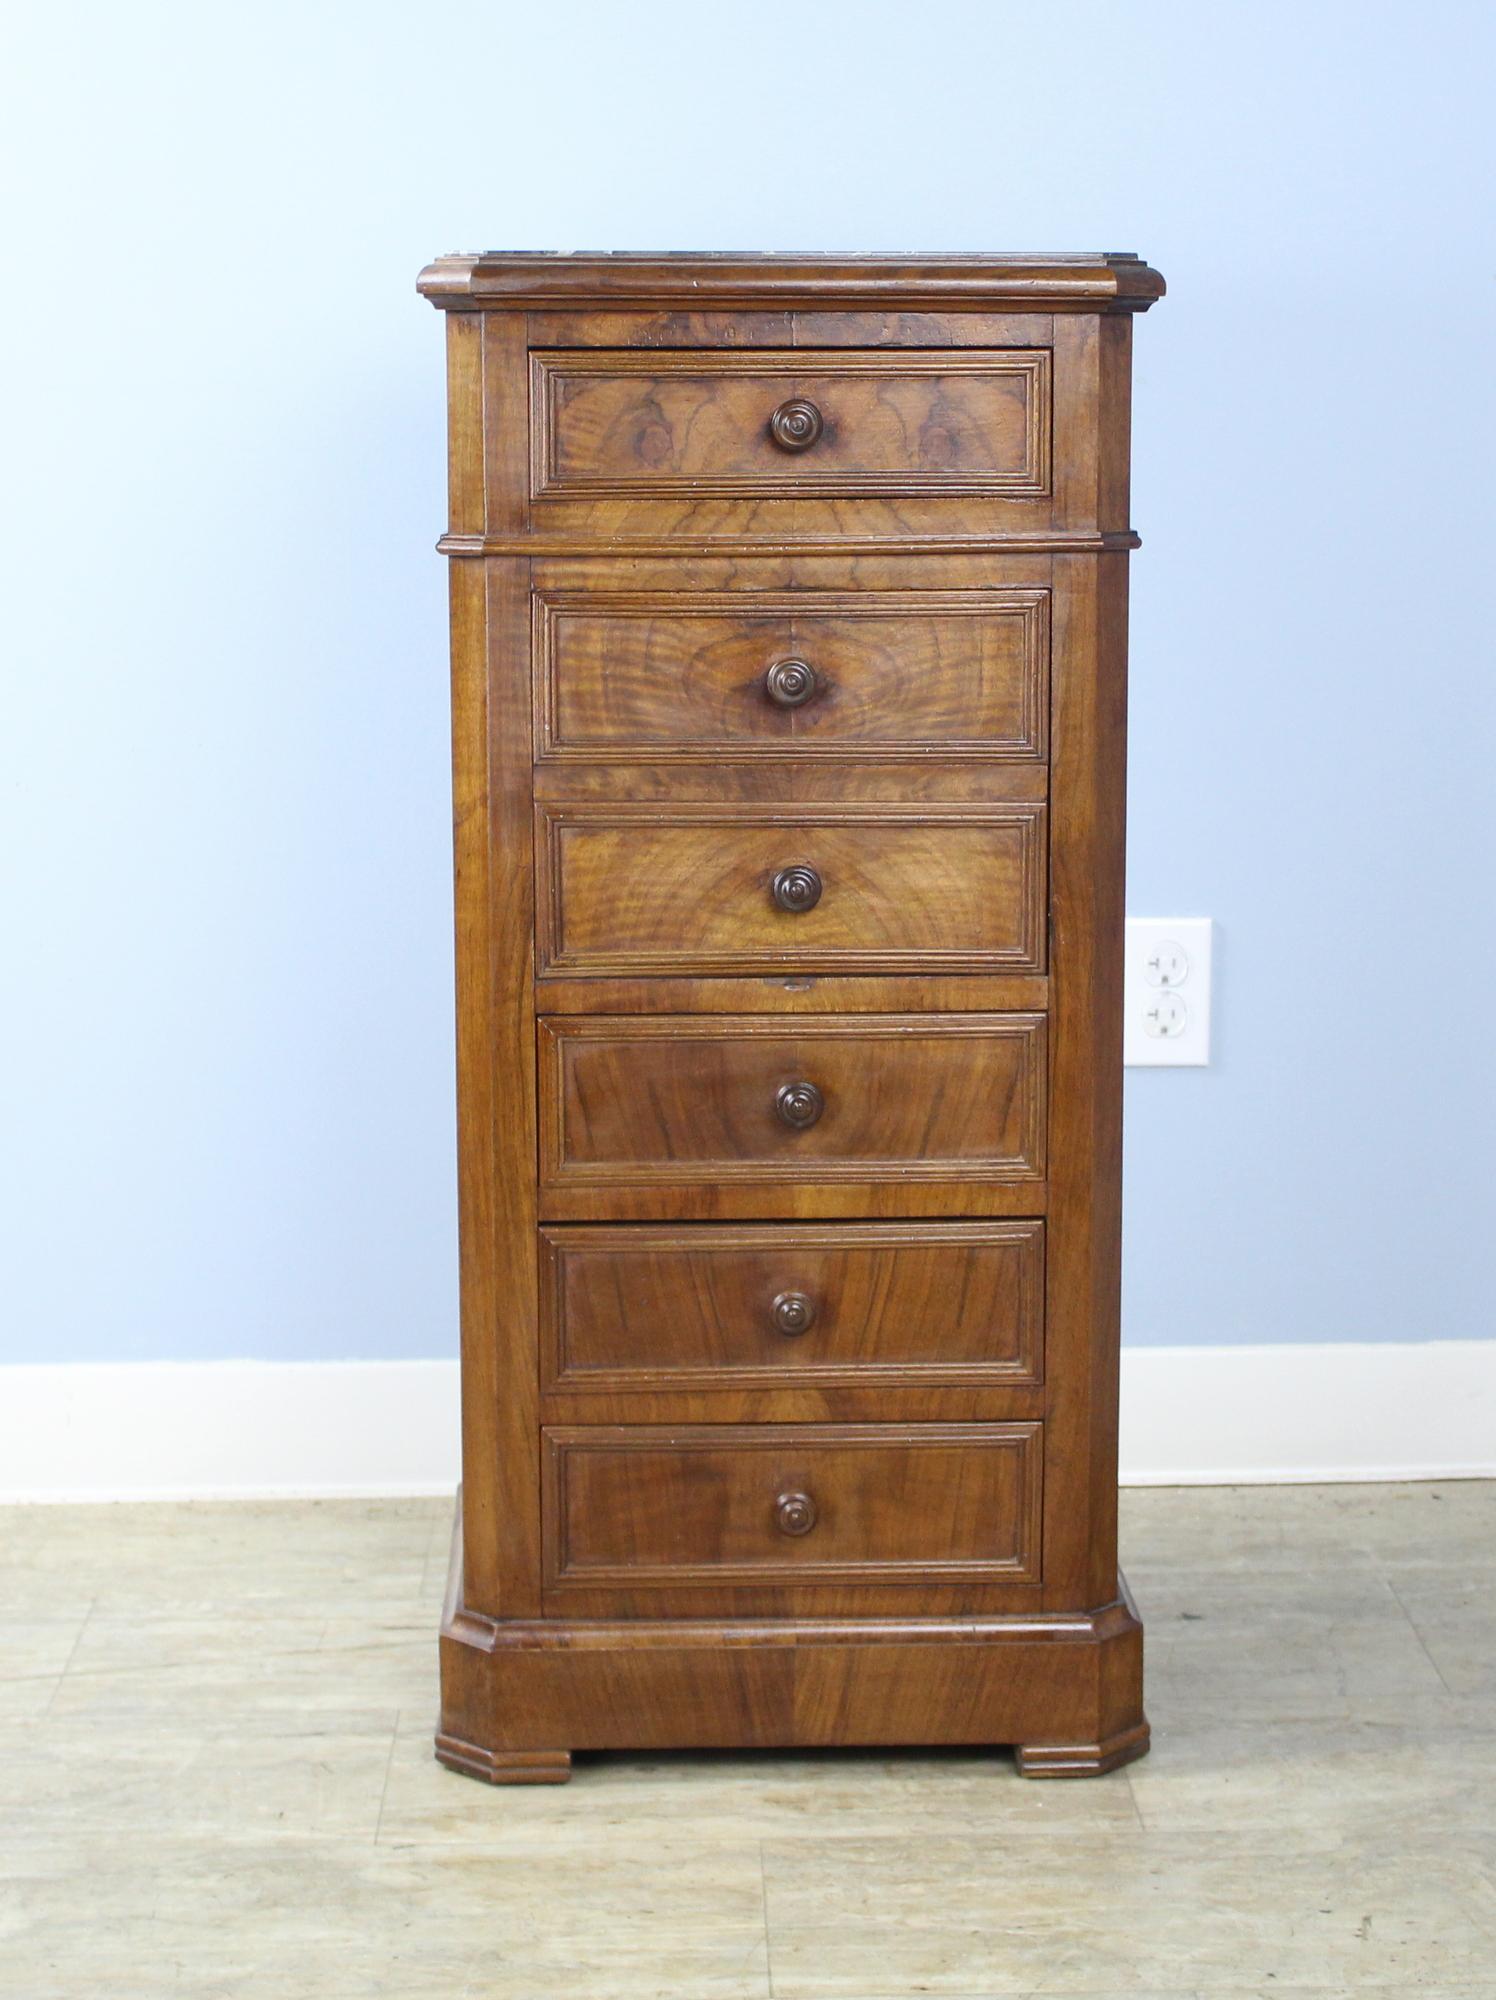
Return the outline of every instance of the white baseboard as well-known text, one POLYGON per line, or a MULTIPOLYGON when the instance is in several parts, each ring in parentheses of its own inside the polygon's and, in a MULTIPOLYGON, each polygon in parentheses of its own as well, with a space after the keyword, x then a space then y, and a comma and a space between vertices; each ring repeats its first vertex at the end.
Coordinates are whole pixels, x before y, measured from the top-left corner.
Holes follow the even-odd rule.
POLYGON ((459 1477, 458 1373, 455 1361, 160 1362, 0 1367, 0 1501, 392 1496, 452 1493, 459 1477))
POLYGON ((1318 1483, 1496 1477, 1496 1339, 1415 1343, 1334 1343, 1216 1347, 1124 1347, 1122 1359, 1121 1479, 1127 1485, 1318 1483))
MULTIPOLYGON (((446 1361, 285 1363, 243 1362, 15 1365, 0 1369, 0 1501, 379 1496, 450 1494, 459 1478, 457 1365, 446 1361)), ((1126 1348, 1123 1355, 1122 1480, 1138 1486, 1496 1477, 1496 1341, 1296 1346, 1126 1348)))

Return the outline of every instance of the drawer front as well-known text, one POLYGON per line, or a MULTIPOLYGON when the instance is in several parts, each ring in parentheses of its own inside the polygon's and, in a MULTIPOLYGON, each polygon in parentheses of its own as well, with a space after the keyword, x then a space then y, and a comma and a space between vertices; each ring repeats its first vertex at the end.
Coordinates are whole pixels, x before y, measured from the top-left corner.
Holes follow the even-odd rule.
POLYGON ((937 808, 795 808, 669 807, 588 803, 537 807, 537 962, 540 971, 625 975, 762 973, 770 971, 1043 971, 1045 810, 1038 803, 941 813, 937 808))
POLYGON ((633 1391, 817 1385, 1024 1385, 1041 1379, 1044 1263, 1044 1224, 1022 1219, 1010 1222, 693 1227, 566 1227, 541 1230, 541 1334, 546 1387, 562 1390, 633 1391))
POLYGON ((609 595, 538 595, 535 604, 535 740, 540 761, 756 761, 784 756, 878 757, 939 749, 947 754, 1035 763, 1046 756, 1049 647, 1048 592, 1038 589, 951 592, 618 593, 609 595))
POLYGON ((531 496, 545 498, 795 495, 994 495, 1037 498, 1050 492, 1050 355, 1047 349, 975 350, 889 349, 821 355, 795 352, 584 350, 531 354, 531 496))
POLYGON ((1043 1432, 1037 1422, 987 1425, 608 1427, 551 1428, 545 1431, 543 1515, 547 1590, 615 1584, 627 1589, 816 1582, 1036 1581, 1039 1576, 1039 1519, 1043 1432))
POLYGON ((784 1018, 771 1016, 552 1017, 539 1023, 541 1175, 544 1183, 603 1187, 716 1182, 961 1179, 1039 1181, 1044 1173, 1045 1020, 1041 1014, 784 1018))

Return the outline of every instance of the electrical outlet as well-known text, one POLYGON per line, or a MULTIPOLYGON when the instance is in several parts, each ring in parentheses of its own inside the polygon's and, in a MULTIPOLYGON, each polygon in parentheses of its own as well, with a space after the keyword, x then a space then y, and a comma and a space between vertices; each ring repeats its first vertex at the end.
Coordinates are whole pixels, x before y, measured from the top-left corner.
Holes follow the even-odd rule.
POLYGON ((1136 1066, 1204 1066, 1210 1061, 1210 1030, 1212 920, 1205 918, 1129 918, 1126 922, 1124 977, 1124 1064, 1136 1066))

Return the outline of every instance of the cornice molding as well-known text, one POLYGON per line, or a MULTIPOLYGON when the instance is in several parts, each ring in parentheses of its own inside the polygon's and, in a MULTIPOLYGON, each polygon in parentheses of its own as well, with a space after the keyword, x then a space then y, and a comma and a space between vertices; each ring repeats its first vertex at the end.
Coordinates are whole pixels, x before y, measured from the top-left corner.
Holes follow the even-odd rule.
POLYGON ((1022 535, 851 538, 843 537, 743 537, 676 534, 606 538, 549 534, 498 536, 445 533, 436 544, 439 553, 453 557, 523 556, 538 559, 565 556, 632 558, 698 556, 750 557, 841 556, 1088 554, 1128 552, 1140 547, 1140 536, 1131 532, 1059 531, 1022 535))
POLYGON ((1047 255, 888 257, 491 253, 445 255, 424 268, 416 282, 419 291, 441 310, 541 310, 560 307, 602 310, 798 310, 1120 312, 1145 311, 1166 289, 1161 276, 1130 251, 1047 255))

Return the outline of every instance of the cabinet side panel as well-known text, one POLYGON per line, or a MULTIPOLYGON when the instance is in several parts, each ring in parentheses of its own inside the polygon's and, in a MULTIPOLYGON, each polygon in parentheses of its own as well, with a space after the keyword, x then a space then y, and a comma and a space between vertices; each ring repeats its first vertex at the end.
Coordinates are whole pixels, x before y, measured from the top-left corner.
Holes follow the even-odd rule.
POLYGON ((453 312, 447 315, 447 384, 449 419, 449 462, 448 467, 449 533, 482 534, 485 525, 484 488, 482 349, 483 339, 482 318, 477 314, 453 312))
MULTIPOLYGON (((462 1309, 464 1600, 473 1610, 520 1618, 538 1611, 539 1517, 532 968, 528 564, 522 560, 459 560, 451 570, 459 1168, 462 1309)), ((519 526, 523 492, 524 320, 512 314, 454 315, 449 319, 450 493, 453 523, 519 526)))
POLYGON ((1046 1603, 1055 1607, 1105 1604, 1116 1595, 1117 1370, 1119 1330, 1122 1064, 1121 997, 1125 845, 1126 555, 1056 559, 1051 861, 1050 1252, 1047 1277, 1048 1398, 1045 1542, 1046 1603))
POLYGON ((494 1196, 491 950, 489 936, 487 609, 483 565, 460 561, 450 565, 458 1167, 463 1461, 466 1478, 465 1598, 486 1604, 493 1597, 496 1568, 492 1498, 481 1470, 493 1427, 494 1196))
POLYGON ((1071 531, 1123 535, 1130 532, 1130 477, 1132 320, 1127 316, 1097 318, 1079 315, 1056 321, 1054 339, 1054 485, 1056 526, 1071 531))
MULTIPOLYGON (((487 601, 482 564, 449 563, 454 882, 459 1254, 461 1306, 462 1454, 468 1477, 469 1518, 464 1542, 465 1596, 476 1601, 491 1598, 496 1568, 493 1507, 479 1470, 491 1432, 494 1397, 492 1340, 494 1187, 492 1070, 489 1052, 492 1005, 489 934, 487 601)), ((482 316, 455 312, 447 316, 448 518, 452 531, 481 531, 484 520, 482 316)))
POLYGON ((1079 315, 1056 318, 1054 330, 1053 482, 1055 527, 1084 534, 1098 527, 1101 447, 1098 432, 1100 360, 1102 343, 1101 323, 1093 316, 1079 315))
POLYGON ((1101 321, 1098 386, 1100 409, 1098 472, 1098 525, 1104 531, 1123 531, 1130 527, 1132 319, 1126 315, 1101 321))
POLYGON ((524 532, 529 526, 528 485, 528 387, 526 318, 517 313, 490 313, 482 316, 482 414, 484 449, 484 481, 487 533, 494 536, 524 532))
POLYGON ((459 838, 485 850, 484 890, 466 903, 471 963, 459 1040, 459 1093, 468 1117, 461 1167, 478 1189, 465 1203, 463 1299, 465 1589, 469 1608, 509 1619, 538 1612, 539 1520, 536 1150, 533 999, 533 896, 530 851, 530 730, 527 676, 528 564, 515 560, 453 565, 460 572, 481 570, 486 609, 485 698, 486 812, 474 811, 469 830, 459 817, 459 838))

